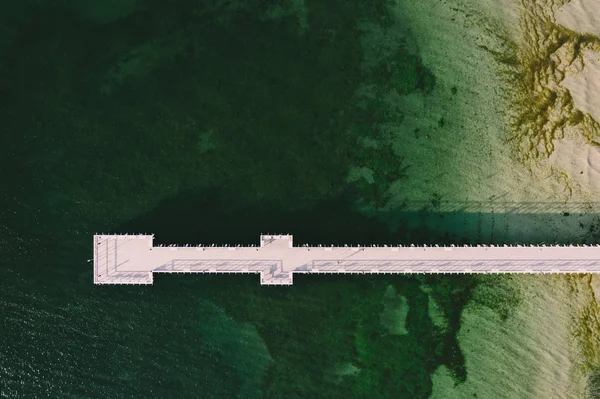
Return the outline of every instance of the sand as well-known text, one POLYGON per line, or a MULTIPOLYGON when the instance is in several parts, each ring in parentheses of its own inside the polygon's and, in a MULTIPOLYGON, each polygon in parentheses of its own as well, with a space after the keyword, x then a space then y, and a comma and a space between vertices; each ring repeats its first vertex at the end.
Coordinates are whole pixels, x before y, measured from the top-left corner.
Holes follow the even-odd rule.
MULTIPOLYGON (((572 73, 567 76, 561 84, 568 89, 572 96, 576 107, 583 112, 591 115, 596 121, 600 121, 600 53, 591 49, 584 49, 583 54, 583 62, 585 66, 581 72, 572 73)), ((600 2, 598 4, 598 15, 600 15, 600 2)), ((600 27, 600 20, 597 25, 600 27)))
MULTIPOLYGON (((408 110, 408 115, 397 133, 396 152, 405 158, 409 166, 407 180, 397 182, 392 188, 395 195, 389 205, 390 210, 404 202, 429 201, 434 193, 447 201, 474 201, 487 202, 491 197, 503 196, 505 202, 525 202, 543 199, 555 200, 558 194, 568 190, 563 179, 546 180, 553 172, 549 164, 531 166, 516 164, 511 149, 505 142, 507 125, 510 115, 510 102, 506 95, 506 83, 492 51, 509 51, 502 39, 516 40, 507 22, 504 27, 495 19, 485 21, 484 15, 495 15, 497 19, 516 20, 517 7, 500 7, 487 1, 480 9, 476 1, 450 4, 429 1, 419 2, 401 1, 397 11, 403 14, 417 40, 416 44, 425 64, 435 73, 437 86, 432 94, 415 93, 398 99, 398 106, 408 110), (442 116, 446 122, 442 130, 434 125, 442 116), (418 139, 410 133, 418 128, 422 133, 418 139), (498 35, 490 35, 490 28, 498 35), (451 88, 456 88, 456 94, 452 94, 451 88)), ((559 196, 558 200, 569 200, 564 196, 559 196)))
MULTIPOLYGON (((528 56, 544 49, 552 43, 542 38, 536 41, 534 33, 525 34, 514 28, 552 22, 553 12, 541 1, 528 3, 535 12, 524 13, 518 0, 491 1, 457 0, 447 3, 428 1, 415 2, 400 0, 395 8, 399 23, 408 26, 415 50, 422 56, 423 62, 436 76, 436 87, 430 95, 419 92, 404 96, 390 96, 407 114, 401 125, 395 129, 394 151, 404 158, 407 165, 407 178, 394 183, 391 188, 392 196, 387 209, 393 209, 404 203, 429 202, 434 194, 449 202, 485 202, 501 196, 506 203, 521 203, 541 201, 568 203, 592 201, 600 197, 600 185, 597 178, 600 156, 596 148, 586 142, 579 131, 566 126, 564 140, 558 132, 550 141, 554 149, 538 159, 520 162, 514 160, 529 154, 519 152, 506 143, 515 97, 522 96, 527 105, 528 97, 544 90, 558 90, 566 99, 571 93, 576 108, 600 120, 600 90, 596 90, 600 80, 595 78, 600 71, 591 51, 584 51, 585 66, 581 72, 563 65, 556 66, 566 74, 564 81, 551 76, 553 71, 541 71, 540 75, 550 75, 537 82, 533 93, 518 93, 516 88, 511 88, 502 72, 505 67, 498 62, 497 55, 521 52, 528 56), (445 125, 441 129, 437 123, 443 118, 445 125), (419 138, 413 133, 419 128, 419 138)), ((556 121, 570 112, 555 104, 556 110, 550 112, 549 121, 542 129, 545 136, 556 121)), ((568 16, 575 19, 576 7, 571 7, 568 16)))
MULTIPOLYGON (((461 329, 458 336, 465 358, 467 370, 467 381, 455 387, 446 367, 440 367, 433 376, 433 398, 471 398, 475 397, 512 398, 569 398, 578 399, 586 397, 586 377, 580 371, 576 347, 570 345, 572 320, 572 315, 578 312, 578 302, 572 298, 569 284, 563 276, 512 276, 511 287, 516 288, 521 304, 503 321, 495 311, 478 303, 477 299, 464 311, 461 329)), ((488 293, 476 292, 476 297, 488 293)))
POLYGON ((557 23, 575 31, 586 34, 592 34, 600 37, 600 3, 596 0, 571 0, 556 11, 555 15, 557 23))
MULTIPOLYGON (((600 81, 594 77, 598 72, 591 46, 586 44, 582 56, 569 63, 575 51, 575 35, 562 46, 553 47, 559 39, 559 25, 555 22, 558 4, 544 0, 526 2, 527 11, 519 0, 490 1, 460 0, 444 3, 432 1, 415 2, 399 0, 394 9, 399 24, 410 34, 410 47, 422 57, 423 63, 436 76, 436 86, 431 94, 418 92, 403 96, 389 96, 406 114, 402 124, 392 130, 394 151, 405 160, 407 178, 394 182, 390 189, 392 196, 386 208, 391 211, 402 206, 407 211, 419 209, 439 197, 447 213, 477 207, 485 219, 491 211, 496 217, 510 208, 515 213, 535 213, 551 215, 573 214, 584 208, 591 210, 598 206, 600 195, 599 165, 600 154, 591 141, 600 140, 600 130, 593 127, 600 109, 595 88, 600 81), (536 76, 529 87, 514 82, 515 78, 506 74, 516 70, 524 76, 536 76), (532 111, 517 133, 510 124, 518 113, 532 111), (520 59, 521 67, 512 68, 500 62, 499 55, 520 59), (583 111, 585 121, 576 126, 569 125, 579 111, 583 111), (520 137, 520 146, 506 142, 513 133, 520 137), (547 106, 545 101, 556 92, 556 99, 547 106), (443 119, 443 128, 437 124, 443 119)), ((581 237, 579 222, 589 225, 593 218, 587 217, 577 223, 565 223, 559 217, 539 224, 534 234, 527 234, 523 239, 534 239, 536 234, 548 243, 560 237, 581 237)), ((493 236, 500 226, 492 220, 483 222, 484 236, 468 237, 483 240, 493 236)), ((371 177, 371 171, 363 168, 352 171, 354 179, 371 177)), ((514 229, 514 221, 509 216, 505 230, 514 229)), ((385 218, 394 226, 394 218, 386 214, 385 218)))
MULTIPOLYGON (((584 46, 580 57, 573 57, 578 33, 600 35, 600 1, 505 0, 497 1, 455 0, 447 2, 399 0, 395 9, 398 20, 411 32, 412 46, 422 56, 423 64, 436 75, 436 86, 432 94, 417 93, 396 97, 397 106, 408 113, 397 130, 394 150, 409 163, 408 178, 392 185, 393 197, 387 206, 391 211, 403 203, 412 210, 438 196, 446 213, 464 208, 482 217, 462 220, 447 218, 434 227, 467 231, 470 238, 496 240, 559 240, 584 238, 588 232, 580 226, 589 224, 596 218, 600 193, 600 147, 592 145, 599 133, 593 129, 600 116, 600 57, 594 40, 584 46), (524 116, 519 130, 510 124, 514 116, 524 116), (511 134, 518 134, 520 145, 511 145, 506 139, 511 134), (564 216, 577 211, 579 219, 564 216), (520 61, 510 65, 510 56, 520 61), (443 129, 435 122, 445 120, 443 129), (419 137, 412 133, 419 128, 419 137)), ((465 355, 468 374, 467 382, 457 386, 442 366, 433 377, 434 398, 492 397, 499 398, 583 398, 586 391, 586 375, 581 364, 600 366, 600 350, 588 344, 594 340, 574 336, 575 329, 581 327, 580 314, 586 309, 595 309, 595 296, 589 294, 589 284, 574 283, 564 276, 519 276, 511 283, 519 292, 522 304, 504 321, 492 310, 474 302, 463 314, 459 342, 465 355), (583 357, 582 348, 588 347, 588 353, 583 357)), ((501 288, 488 288, 487 296, 501 294, 501 288)))

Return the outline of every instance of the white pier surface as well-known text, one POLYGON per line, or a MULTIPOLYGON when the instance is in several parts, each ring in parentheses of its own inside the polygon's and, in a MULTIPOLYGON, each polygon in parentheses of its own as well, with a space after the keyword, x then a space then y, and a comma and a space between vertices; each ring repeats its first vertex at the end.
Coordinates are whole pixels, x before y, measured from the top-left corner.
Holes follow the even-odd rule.
POLYGON ((255 247, 228 246, 222 247, 208 246, 153 246, 153 235, 94 235, 94 284, 153 284, 153 273, 259 273, 262 285, 291 285, 295 273, 467 273, 600 273, 600 246, 459 246, 441 247, 436 246, 322 247, 294 247, 292 235, 260 235, 260 245, 255 247))

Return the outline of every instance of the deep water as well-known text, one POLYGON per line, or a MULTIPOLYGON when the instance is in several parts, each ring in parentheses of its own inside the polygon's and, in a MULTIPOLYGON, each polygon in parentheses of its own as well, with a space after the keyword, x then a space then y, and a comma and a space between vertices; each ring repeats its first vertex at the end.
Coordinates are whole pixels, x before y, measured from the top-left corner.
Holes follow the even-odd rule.
MULTIPOLYGON (((156 243, 257 244, 260 233, 292 233, 296 244, 462 243, 461 238, 422 228, 392 230, 377 210, 386 203, 389 184, 402 179, 406 165, 390 148, 384 127, 403 119, 402 110, 389 109, 380 95, 393 87, 398 93, 431 92, 436 78, 422 65, 419 56, 398 42, 365 69, 363 28, 385 31, 391 20, 383 2, 309 1, 303 2, 147 1, 134 10, 135 2, 107 2, 113 9, 104 9, 87 0, 78 0, 57 6, 31 1, 6 9, 0 60, 0 397, 14 398, 427 398, 431 391, 430 375, 442 363, 451 369, 458 384, 468 376, 456 337, 462 311, 476 282, 470 276, 299 276, 292 287, 260 287, 258 276, 156 276, 153 286, 96 286, 92 285, 91 246, 93 233, 154 233, 156 243), (380 320, 384 293, 391 284, 407 302, 406 335, 392 335, 380 320), (345 178, 351 166, 367 166, 375 172, 372 182, 348 183, 345 178), (438 303, 449 321, 446 331, 435 326, 428 312, 430 299, 438 303), (353 375, 339 376, 334 371, 346 363, 361 371, 353 375), (357 204, 372 204, 374 215, 359 213, 357 204), (355 94, 360 87, 369 87, 373 94, 360 99, 355 94), (366 137, 381 143, 377 148, 358 145, 366 137), (433 289, 430 297, 420 288, 425 284, 433 289)), ((405 216, 418 221, 422 212, 405 216)))

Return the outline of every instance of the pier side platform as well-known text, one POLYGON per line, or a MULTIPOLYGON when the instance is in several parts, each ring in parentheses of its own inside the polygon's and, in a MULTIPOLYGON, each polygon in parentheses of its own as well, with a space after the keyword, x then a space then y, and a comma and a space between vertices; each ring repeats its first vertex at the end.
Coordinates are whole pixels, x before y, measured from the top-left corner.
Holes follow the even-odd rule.
POLYGON ((600 246, 419 246, 395 246, 293 247, 293 235, 260 235, 259 246, 153 246, 153 235, 94 235, 94 284, 153 284, 153 273, 259 273, 261 285, 292 285, 294 274, 307 273, 376 273, 393 273, 397 274, 416 273, 600 273, 600 246))

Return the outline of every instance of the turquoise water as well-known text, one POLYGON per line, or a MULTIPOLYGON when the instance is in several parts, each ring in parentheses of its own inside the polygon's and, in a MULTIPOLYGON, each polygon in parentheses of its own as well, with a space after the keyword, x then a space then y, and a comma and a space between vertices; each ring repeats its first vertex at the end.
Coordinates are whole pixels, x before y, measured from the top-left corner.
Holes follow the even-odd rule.
MULTIPOLYGON (((291 233, 296 244, 445 243, 494 242, 494 237, 468 235, 451 223, 430 223, 453 215, 436 212, 440 199, 435 197, 421 211, 381 210, 389 198, 388 186, 403 180, 411 166, 392 150, 387 128, 404 120, 404 111, 385 102, 385 93, 430 95, 438 83, 413 47, 410 29, 403 29, 384 40, 374 39, 389 31, 393 20, 383 2, 305 1, 276 4, 255 1, 202 3, 190 1, 107 2, 106 9, 86 0, 78 0, 57 6, 27 1, 1 11, 5 33, 0 50, 0 340, 0 397, 18 398, 428 398, 432 391, 432 374, 442 365, 447 366, 454 384, 465 383, 470 373, 457 337, 463 308, 468 304, 478 281, 471 276, 299 276, 292 287, 260 287, 258 276, 156 276, 153 287, 97 286, 92 285, 91 246, 93 233, 154 233, 156 244, 257 244, 260 233, 291 233), (374 171, 370 179, 347 182, 348 170, 359 165, 374 171), (442 327, 431 313, 432 301, 447 324, 442 327), (370 213, 358 212, 365 203, 372 207, 370 213)), ((505 318, 513 305, 509 293, 486 304, 505 318)), ((482 215, 460 214, 472 226, 482 215)), ((431 122, 442 132, 446 122, 437 118, 431 122)), ((524 216, 510 214, 507 224, 524 216)))

